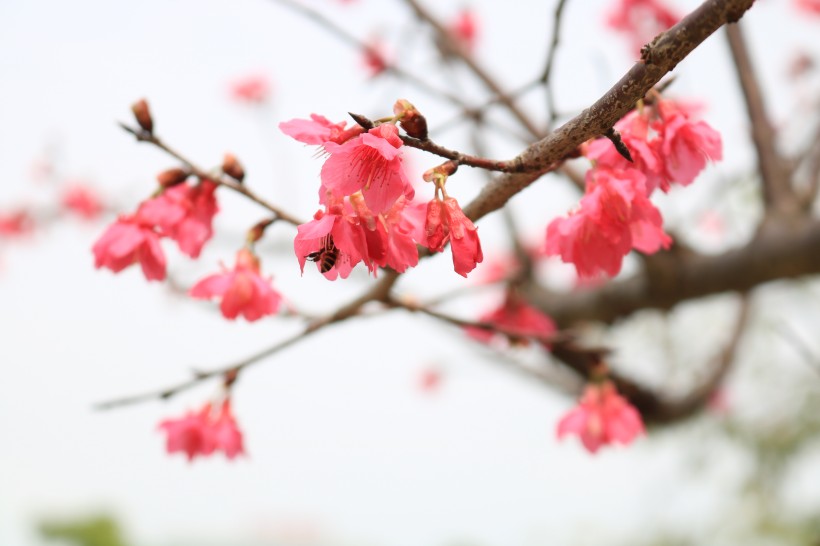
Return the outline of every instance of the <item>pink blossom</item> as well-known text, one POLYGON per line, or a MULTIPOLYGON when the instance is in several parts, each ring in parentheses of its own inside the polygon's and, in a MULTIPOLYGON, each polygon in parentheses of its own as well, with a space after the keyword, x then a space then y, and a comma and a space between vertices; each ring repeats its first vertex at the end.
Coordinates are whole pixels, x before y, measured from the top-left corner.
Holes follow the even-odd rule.
POLYGON ((386 45, 380 37, 377 36, 370 39, 369 43, 365 46, 362 52, 362 61, 365 68, 371 77, 375 77, 386 71, 390 64, 387 57, 386 45))
MULTIPOLYGON (((494 310, 480 317, 479 322, 492 324, 498 327, 506 334, 514 334, 522 337, 515 339, 509 339, 512 344, 525 346, 529 345, 529 337, 537 337, 546 338, 551 336, 557 332, 555 323, 551 318, 513 294, 508 294, 501 306, 494 310)), ((467 333, 475 339, 487 343, 499 336, 495 331, 474 327, 466 328, 467 333)))
POLYGON ((651 194, 657 187, 665 184, 663 162, 655 145, 650 140, 649 128, 650 122, 648 115, 650 109, 645 109, 643 114, 634 109, 615 124, 615 128, 619 131, 622 140, 630 152, 633 162, 631 163, 618 152, 612 142, 606 138, 599 138, 586 145, 584 149, 584 155, 594 161, 597 168, 614 169, 622 170, 632 168, 636 169, 646 175, 647 195, 651 194))
POLYGON ((160 235, 155 231, 154 226, 141 219, 138 213, 134 215, 122 215, 112 224, 108 228, 93 246, 96 268, 105 267, 116 273, 139 261, 144 275, 147 280, 161 280, 165 279, 166 262, 164 254, 159 243, 160 235))
POLYGON ((163 420, 158 427, 167 433, 166 450, 169 454, 177 452, 184 452, 190 461, 197 456, 208 456, 217 451, 221 451, 230 459, 245 453, 242 436, 231 410, 230 400, 226 398, 215 412, 209 402, 202 409, 195 413, 189 411, 183 418, 163 420))
MULTIPOLYGON (((685 186, 691 183, 704 168, 708 160, 716 161, 722 159, 722 142, 720 134, 703 121, 694 122, 690 120, 688 110, 672 102, 661 100, 658 105, 661 117, 652 125, 661 137, 660 152, 664 161, 665 176, 668 181, 675 182, 685 186)), ((664 191, 668 190, 668 185, 663 187, 664 191)))
POLYGON ((448 197, 443 200, 433 199, 428 203, 425 227, 425 239, 422 243, 434 252, 442 251, 447 242, 450 242, 455 272, 465 277, 484 259, 476 227, 465 215, 454 198, 448 197))
POLYGON ((211 405, 207 404, 197 413, 188 412, 184 417, 176 419, 167 419, 160 422, 159 427, 167 433, 166 450, 169 454, 177 452, 184 452, 190 461, 197 456, 209 456, 217 449, 210 418, 211 405))
POLYGON ((162 194, 143 203, 139 213, 142 220, 157 226, 162 234, 176 241, 180 250, 192 258, 197 258, 205 244, 213 236, 212 221, 219 209, 215 196, 217 185, 209 180, 203 180, 194 186, 184 183, 178 184, 164 190, 162 194))
POLYGON ((611 28, 627 33, 631 41, 634 51, 639 52, 643 45, 651 41, 655 36, 676 24, 681 17, 670 9, 659 0, 616 0, 615 8, 610 12, 607 23, 611 28))
POLYGON ((414 267, 418 262, 418 250, 416 245, 419 240, 417 221, 418 217, 418 204, 409 204, 405 197, 401 195, 387 213, 376 215, 369 210, 360 194, 354 194, 348 199, 361 225, 365 228, 364 232, 367 243, 367 261, 379 267, 389 267, 402 274, 410 267, 414 267))
POLYGON ((103 206, 97 193, 86 186, 76 184, 68 187, 63 193, 61 200, 62 206, 67 210, 77 214, 86 220, 93 220, 97 218, 103 210, 103 206))
POLYGON ((421 370, 418 379, 418 386, 421 391, 427 393, 433 393, 439 390, 443 381, 443 373, 439 366, 429 366, 421 370))
POLYGON ((474 11, 466 8, 461 10, 451 22, 448 27, 451 36, 464 47, 467 51, 472 52, 475 48, 478 36, 478 20, 474 11))
POLYGON ((322 186, 338 197, 349 196, 361 190, 370 210, 379 213, 388 211, 400 196, 404 195, 409 200, 413 199, 414 191, 405 174, 402 163, 400 149, 403 144, 399 136, 397 127, 392 124, 383 124, 340 145, 326 141, 324 148, 331 155, 324 164, 321 172, 322 186))
POLYGON ((216 449, 222 451, 228 459, 232 459, 239 455, 244 454, 243 436, 239 429, 231 410, 230 399, 225 399, 222 405, 221 411, 212 422, 211 426, 216 449))
POLYGON ((651 254, 662 248, 668 248, 672 241, 662 230, 662 216, 646 196, 645 176, 635 169, 620 170, 598 169, 588 170, 585 196, 581 199, 580 208, 567 218, 557 218, 548 225, 546 251, 550 255, 559 255, 564 262, 574 264, 580 278, 590 278, 602 273, 614 277, 620 270, 623 258, 633 248, 651 254))
POLYGON ((265 279, 260 275, 259 260, 248 249, 242 248, 237 254, 236 263, 233 270, 211 275, 201 280, 192 287, 189 292, 190 296, 199 299, 221 298, 220 309, 224 317, 234 321, 240 314, 249 322, 255 321, 265 316, 277 313, 282 297, 271 285, 271 278, 265 279))
POLYGON ((613 383, 608 381, 601 384, 592 384, 588 385, 578 405, 565 415, 557 425, 557 437, 560 439, 568 434, 577 434, 585 448, 591 453, 595 453, 602 446, 615 443, 629 444, 639 435, 645 432, 640 414, 626 399, 619 395, 613 383))
POLYGON ((820 15, 820 0, 792 0, 796 8, 810 14, 815 15, 820 15))
POLYGON ((311 114, 311 120, 299 119, 293 119, 289 121, 280 123, 279 127, 282 132, 300 142, 311 145, 322 145, 327 142, 333 142, 337 144, 341 144, 363 133, 364 129, 357 124, 345 130, 346 122, 333 123, 321 115, 311 114))
POLYGON ((263 75, 250 75, 242 78, 238 79, 231 83, 230 88, 231 97, 236 101, 257 104, 265 103, 269 98, 272 87, 268 78, 263 75))
MULTIPOLYGON (((328 280, 334 280, 338 277, 347 278, 355 265, 368 257, 368 246, 364 231, 357 218, 349 211, 345 211, 344 203, 337 201, 326 211, 317 211, 313 220, 297 227, 297 234, 294 241, 294 249, 303 274, 305 264, 308 260, 316 262, 317 268, 328 280)), ((368 268, 372 270, 374 264, 368 263, 368 268)))
POLYGON ((34 219, 28 211, 24 210, 19 210, 9 213, 0 213, 0 236, 13 237, 17 237, 29 234, 34 230, 34 219))

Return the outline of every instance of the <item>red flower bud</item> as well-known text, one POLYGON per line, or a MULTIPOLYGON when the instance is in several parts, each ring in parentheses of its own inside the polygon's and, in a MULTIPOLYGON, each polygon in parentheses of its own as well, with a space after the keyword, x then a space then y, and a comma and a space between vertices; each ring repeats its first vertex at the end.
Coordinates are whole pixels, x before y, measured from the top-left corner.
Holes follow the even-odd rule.
POLYGON ((153 121, 147 101, 145 99, 141 99, 134 103, 131 108, 137 122, 142 129, 151 134, 153 130, 153 121))
POLYGON ((180 168, 171 168, 162 172, 157 175, 157 182, 164 188, 166 188, 174 186, 184 182, 188 178, 190 174, 187 170, 180 168))
POLYGON ((223 160, 222 171, 229 176, 241 183, 243 182, 245 175, 244 169, 235 156, 230 153, 226 153, 223 160))

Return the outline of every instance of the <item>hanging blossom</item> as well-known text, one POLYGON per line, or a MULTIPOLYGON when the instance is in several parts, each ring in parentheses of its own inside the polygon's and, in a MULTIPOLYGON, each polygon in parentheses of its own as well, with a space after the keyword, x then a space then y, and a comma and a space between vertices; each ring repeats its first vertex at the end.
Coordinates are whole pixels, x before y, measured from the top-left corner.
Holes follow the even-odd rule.
POLYGON ((159 242, 160 236, 153 223, 147 222, 141 217, 138 209, 137 213, 130 215, 120 215, 116 221, 110 225, 93 246, 92 250, 95 257, 95 268, 105 267, 117 273, 136 263, 140 264, 143 274, 147 280, 164 280, 166 273, 166 259, 159 242))
POLYGON ((428 203, 425 226, 425 245, 432 251, 436 252, 443 251, 445 244, 450 243, 455 272, 465 277, 484 259, 476 227, 470 219, 466 217, 455 199, 448 196, 441 200, 437 196, 428 203))
POLYGON ((192 258, 197 258, 205 244, 213 235, 212 222, 219 209, 215 196, 217 185, 213 182, 206 179, 194 185, 180 183, 167 188, 158 196, 145 202, 141 207, 140 215, 143 220, 156 226, 161 234, 177 242, 180 251, 192 258))
POLYGON ((633 248, 649 254, 670 246, 673 240, 663 231, 661 214, 647 198, 646 179, 642 173, 634 169, 622 170, 596 168, 588 170, 586 178, 586 195, 581 199, 580 207, 566 218, 558 218, 552 221, 547 228, 546 251, 547 255, 559 255, 564 263, 573 263, 580 278, 587 279, 603 274, 614 276, 620 272, 623 259, 633 248))
MULTIPOLYGON (((512 292, 508 292, 502 305, 492 311, 481 316, 479 322, 492 324, 503 330, 505 334, 513 334, 521 337, 513 339, 506 335, 502 336, 514 345, 527 346, 531 343, 529 337, 540 337, 544 338, 554 335, 557 330, 555 323, 548 315, 529 305, 522 299, 512 292)), ((486 329, 474 327, 466 328, 467 334, 477 340, 487 343, 500 337, 499 333, 486 329)))
POLYGON ((448 26, 448 30, 451 36, 466 49, 470 53, 474 52, 478 38, 478 19, 474 11, 468 7, 460 10, 448 26))
POLYGON ((568 434, 578 434, 583 445, 590 453, 596 453, 602 446, 616 443, 629 444, 638 436, 646 432, 639 412, 626 399, 619 395, 614 384, 609 381, 598 384, 591 384, 587 386, 578 405, 565 415, 557 424, 557 437, 561 439, 568 434))
MULTIPOLYGON (((105 267, 116 273, 135 263, 139 263, 147 280, 161 280, 165 279, 166 259, 159 243, 160 238, 167 237, 176 241, 181 251, 194 259, 198 257, 204 244, 212 237, 212 220, 218 209, 215 197, 216 184, 208 180, 203 180, 194 186, 183 182, 164 189, 159 195, 143 202, 134 214, 120 216, 103 234, 93 246, 96 268, 105 267)), ((182 173, 181 180, 187 176, 182 173)))
POLYGON ((234 101, 239 102, 253 104, 262 104, 268 101, 271 95, 272 87, 269 79, 265 75, 253 74, 237 79, 230 84, 229 89, 231 97, 234 101))
POLYGON ((72 184, 63 191, 61 198, 61 204, 64 209, 77 215, 86 220, 94 220, 100 216, 104 208, 101 200, 98 194, 88 187, 81 184, 72 184))
POLYGON ((157 426, 167 434, 166 451, 170 454, 177 452, 184 452, 190 462, 197 456, 209 456, 216 452, 223 452, 228 459, 233 459, 237 456, 245 453, 242 434, 239 429, 231 409, 230 399, 225 399, 215 410, 209 402, 197 412, 189 412, 181 418, 164 420, 157 426))
POLYGON ((706 166, 707 161, 717 161, 722 159, 722 143, 720 134, 705 122, 693 120, 697 108, 671 100, 657 99, 651 108, 647 106, 629 113, 615 125, 634 162, 630 162, 618 153, 611 141, 605 138, 596 139, 583 147, 584 155, 593 160, 596 168, 625 169, 637 169, 646 176, 647 197, 658 188, 668 193, 672 184, 689 185, 706 166))
POLYGON ((691 184, 708 162, 722 159, 722 143, 719 133, 704 122, 694 120, 695 107, 658 98, 650 106, 645 106, 628 114, 615 125, 634 162, 626 160, 608 139, 597 139, 583 146, 583 153, 593 161, 593 168, 587 172, 585 196, 581 200, 580 207, 568 217, 556 219, 548 225, 546 252, 550 255, 560 255, 564 262, 574 264, 581 279, 589 279, 601 274, 613 276, 620 271, 623 258, 633 249, 649 254, 670 246, 672 240, 663 232, 661 214, 648 199, 656 188, 668 192, 673 184, 684 186, 691 184))
POLYGON ((226 319, 235 320, 240 314, 249 322, 255 321, 265 316, 274 314, 278 311, 282 298, 281 294, 272 287, 270 278, 266 279, 261 276, 259 260, 250 250, 243 248, 237 252, 236 263, 233 270, 225 270, 221 273, 213 274, 201 280, 190 289, 189 294, 192 298, 203 299, 221 298, 220 309, 226 319))
POLYGON ((793 3, 796 8, 807 13, 814 15, 820 15, 820 0, 793 0, 793 3))
POLYGON ((34 229, 35 224, 34 219, 28 211, 22 209, 8 213, 0 213, 0 236, 7 237, 18 237, 30 234, 34 229))
POLYGON ((390 64, 388 57, 387 47, 383 39, 378 36, 373 36, 363 48, 362 53, 362 64, 370 77, 374 78, 386 71, 390 64))
POLYGON ((324 142, 324 149, 329 155, 321 170, 322 194, 329 192, 338 196, 349 196, 361 191, 368 208, 377 213, 387 212, 401 196, 412 201, 414 191, 405 174, 402 162, 400 149, 403 144, 395 124, 385 123, 340 145, 332 142, 324 142))
POLYGON ((389 267, 401 273, 418 263, 417 244, 422 242, 422 224, 423 204, 411 203, 402 195, 386 213, 378 214, 369 209, 361 192, 344 199, 330 194, 326 200, 325 210, 318 210, 312 221, 299 225, 293 247, 303 273, 306 261, 314 261, 322 274, 331 281, 339 277, 346 278, 359 262, 363 262, 370 272, 375 274, 379 267, 389 267))
POLYGON ((658 34, 675 25, 682 17, 666 6, 661 0, 616 0, 616 4, 607 19, 607 23, 611 28, 626 33, 631 42, 631 46, 634 51, 639 53, 643 45, 649 42, 658 34))

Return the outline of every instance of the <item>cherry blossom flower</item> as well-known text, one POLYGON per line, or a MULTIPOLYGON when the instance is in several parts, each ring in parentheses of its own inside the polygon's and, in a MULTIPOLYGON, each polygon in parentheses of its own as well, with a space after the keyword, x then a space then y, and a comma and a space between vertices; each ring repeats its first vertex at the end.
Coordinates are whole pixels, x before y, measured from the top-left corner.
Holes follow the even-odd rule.
POLYGON ((441 387, 445 375, 439 366, 432 365, 426 367, 420 371, 418 378, 418 387, 422 392, 430 394, 437 392, 441 387))
POLYGON ((103 212, 103 206, 97 193, 89 188, 79 184, 75 184, 66 188, 63 193, 61 199, 62 206, 67 210, 75 213, 86 220, 94 220, 103 212))
POLYGON ((580 208, 568 217, 554 219, 548 227, 546 249, 547 255, 559 255, 564 262, 574 264, 580 278, 590 278, 602 273, 611 276, 617 275, 620 270, 623 258, 633 248, 651 254, 662 248, 668 248, 672 241, 662 230, 662 216, 646 196, 645 176, 635 169, 620 170, 592 169, 587 174, 585 197, 581 198, 580 208))
MULTIPOLYGON (((317 268, 327 279, 334 280, 339 277, 347 278, 355 265, 368 256, 368 245, 363 228, 351 211, 345 211, 344 202, 337 200, 324 211, 317 211, 312 220, 297 227, 297 234, 294 241, 294 250, 303 274, 305 264, 308 260, 316 262, 317 268)), ((371 263, 367 263, 369 269, 374 267, 371 263)))
POLYGON ((794 0, 794 4, 796 8, 807 13, 815 15, 820 15, 820 0, 794 0))
POLYGON ((250 75, 233 81, 230 86, 230 95, 235 101, 256 104, 260 104, 264 103, 269 99, 272 88, 270 81, 265 75, 250 75))
POLYGON ((455 272, 465 277, 484 259, 476 227, 463 213, 456 200, 447 196, 444 200, 434 199, 428 203, 425 227, 425 239, 423 244, 435 252, 442 251, 447 242, 450 242, 455 272))
POLYGON ((243 438, 231 410, 230 399, 225 399, 215 412, 210 402, 197 412, 188 412, 183 418, 163 420, 158 426, 167 434, 166 451, 170 454, 177 452, 184 452, 190 462, 197 456, 209 456, 218 451, 223 452, 229 460, 244 453, 243 438))
MULTIPOLYGON (((686 186, 691 183, 704 168, 708 160, 716 161, 722 159, 722 141, 719 133, 703 121, 692 122, 687 107, 662 99, 658 104, 660 118, 654 122, 653 127, 659 133, 661 141, 659 148, 663 163, 666 180, 686 186)), ((661 187, 667 192, 668 183, 661 187)))
POLYGON ((596 453, 602 446, 616 443, 629 444, 639 435, 646 432, 639 412, 626 399, 619 395, 613 383, 607 381, 601 384, 591 384, 587 386, 579 404, 564 416, 557 425, 557 437, 561 439, 568 434, 578 434, 583 445, 590 453, 596 453))
POLYGON ((330 155, 321 169, 322 187, 338 197, 349 196, 361 190, 369 209, 377 213, 385 212, 390 209, 399 197, 403 195, 409 200, 413 199, 414 191, 407 178, 403 168, 400 149, 403 144, 398 134, 398 128, 392 124, 383 124, 340 145, 330 142, 324 144, 325 149, 330 155))
POLYGON ((140 217, 146 222, 156 225, 162 234, 176 241, 180 250, 192 258, 198 258, 205 243, 213 236, 212 221, 219 209, 215 196, 217 185, 209 180, 203 180, 195 186, 183 183, 172 186, 164 190, 161 195, 145 202, 140 209, 140 217))
POLYGON ((389 65, 387 54, 387 50, 384 40, 375 35, 363 49, 362 54, 362 62, 370 77, 375 77, 386 71, 389 65))
POLYGON ((18 210, 10 213, 0 213, 0 236, 11 237, 17 237, 26 235, 30 233, 34 230, 34 219, 28 211, 24 210, 18 210))
POLYGON ((311 120, 295 119, 280 123, 279 127, 282 132, 300 142, 311 145, 322 145, 327 142, 333 142, 337 144, 341 144, 363 133, 364 129, 357 124, 346 129, 346 122, 333 123, 321 115, 311 114, 311 120))
POLYGON ((198 413, 189 412, 184 417, 176 419, 167 419, 160 422, 159 427, 167 434, 166 451, 170 454, 177 452, 184 452, 190 461, 197 456, 209 456, 216 450, 216 444, 210 418, 212 404, 208 403, 198 413))
MULTIPOLYGON (((514 345, 527 346, 530 342, 529 337, 548 337, 556 333, 557 329, 553 320, 537 309, 529 305, 519 297, 509 292, 501 306, 494 310, 481 316, 479 322, 489 323, 497 326, 505 332, 521 336, 517 339, 511 339, 507 336, 502 336, 514 345)), ((465 330, 474 339, 487 343, 499 337, 498 333, 484 328, 470 327, 465 330)))
POLYGON ((468 52, 474 52, 478 36, 478 20, 474 11, 466 8, 459 11, 455 18, 451 22, 448 27, 451 36, 465 48, 468 52))
POLYGON ((264 316, 276 313, 283 297, 271 285, 271 278, 265 279, 260 275, 260 268, 259 261, 250 250, 243 248, 237 254, 235 266, 233 270, 211 275, 201 280, 192 287, 189 292, 190 296, 199 299, 221 298, 220 309, 224 317, 234 321, 240 314, 249 322, 258 320, 264 316))
POLYGON ((657 187, 664 185, 668 188, 668 184, 664 180, 664 170, 663 163, 656 145, 650 141, 650 122, 649 115, 650 109, 646 108, 643 113, 633 110, 616 123, 615 128, 619 131, 621 139, 628 149, 633 160, 632 164, 618 152, 612 142, 606 138, 600 138, 592 141, 584 146, 584 155, 595 162, 596 168, 615 169, 623 170, 633 168, 643 173, 646 178, 647 195, 651 194, 657 187))
POLYGON ((139 262, 146 280, 164 280, 166 271, 166 259, 159 243, 160 236, 151 223, 147 223, 140 216, 139 211, 134 215, 122 215, 111 225, 107 229, 94 245, 92 249, 95 257, 95 268, 105 267, 117 273, 135 263, 139 262))
POLYGON ((616 5, 607 20, 607 24, 612 28, 628 34, 634 51, 639 52, 643 45, 651 41, 655 36, 676 24, 681 17, 670 9, 659 0, 616 0, 616 5))
POLYGON ((222 451, 228 459, 233 459, 237 456, 245 453, 242 434, 231 411, 230 398, 223 401, 220 412, 212 422, 211 426, 216 449, 222 451))

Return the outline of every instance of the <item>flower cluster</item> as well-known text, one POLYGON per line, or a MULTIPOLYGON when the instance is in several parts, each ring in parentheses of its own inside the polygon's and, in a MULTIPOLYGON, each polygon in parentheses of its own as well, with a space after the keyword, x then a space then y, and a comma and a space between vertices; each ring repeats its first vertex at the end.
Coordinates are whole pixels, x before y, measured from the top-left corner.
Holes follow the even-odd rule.
POLYGON ((294 241, 294 250, 303 272, 306 261, 314 261, 322 274, 329 279, 346 278, 359 262, 363 262, 370 272, 375 274, 378 268, 388 266, 400 273, 418 263, 417 244, 423 242, 421 231, 423 210, 420 205, 408 202, 406 198, 400 197, 386 213, 376 214, 369 209, 361 192, 345 198, 328 197, 325 209, 317 211, 313 220, 299 226, 297 235, 294 241))
POLYGON ((212 220, 218 210, 215 194, 216 184, 209 180, 203 180, 193 185, 183 182, 164 189, 159 195, 141 203, 135 213, 121 215, 103 234, 93 247, 96 268, 104 267, 118 273, 132 264, 139 263, 147 280, 164 280, 166 272, 166 259, 159 242, 160 238, 169 238, 176 242, 181 252, 193 258, 198 257, 204 245, 212 236, 212 220))
POLYGON ((620 271, 623 258, 633 249, 649 254, 670 246, 671 238, 663 232, 661 212, 648 199, 657 188, 668 192, 673 183, 685 186, 691 183, 706 165, 708 160, 719 160, 722 156, 721 136, 705 122, 692 120, 693 109, 670 101, 658 99, 654 105, 627 114, 616 126, 632 157, 632 162, 625 159, 608 139, 598 139, 585 146, 584 154, 594 162, 594 167, 587 172, 585 193, 578 209, 567 217, 553 220, 547 228, 546 252, 550 255, 559 255, 564 262, 574 264, 580 278, 587 279, 603 274, 614 276, 620 271))
POLYGON ((632 50, 639 53, 643 45, 649 42, 658 34, 673 26, 680 20, 680 16, 665 5, 659 0, 617 0, 615 7, 608 16, 607 23, 613 29, 624 32, 630 38, 632 50))
POLYGON ((557 435, 559 439, 568 434, 577 434, 585 448, 591 453, 596 453, 600 447, 617 442, 623 444, 629 444, 639 435, 645 432, 640 414, 626 399, 619 395, 613 383, 607 381, 600 384, 592 384, 588 385, 578 405, 561 419, 557 426, 557 435))
POLYGON ((192 298, 202 299, 221 298, 220 309, 224 317, 234 321, 240 314, 247 320, 251 322, 276 313, 283 297, 271 285, 271 280, 261 277, 259 260, 250 250, 243 248, 237 253, 236 262, 234 269, 211 275, 201 280, 190 289, 189 294, 192 298))
POLYGON ((184 452, 190 461, 197 456, 209 456, 218 451, 222 451, 229 460, 244 453, 243 439, 231 409, 230 399, 225 399, 215 410, 210 402, 197 412, 189 412, 183 417, 176 419, 165 419, 157 426, 167 434, 166 449, 169 454, 180 452, 184 452))
MULTIPOLYGON (((455 271, 466 277, 483 258, 475 226, 463 213, 454 198, 434 199, 426 205, 412 202, 415 193, 405 174, 401 154, 402 143, 397 125, 384 123, 366 132, 359 128, 346 129, 344 123, 335 124, 314 113, 309 120, 296 119, 280 124, 280 130, 300 142, 321 146, 328 156, 321 170, 320 203, 325 207, 315 214, 313 220, 299 226, 294 243, 294 249, 303 272, 306 261, 314 261, 322 274, 329 279, 346 278, 357 264, 362 262, 374 275, 379 267, 389 267, 400 273, 418 263, 418 243, 438 252, 449 242, 452 246, 455 271)), ((407 101, 398 101, 396 118, 416 130, 423 130, 423 119, 407 101)))

